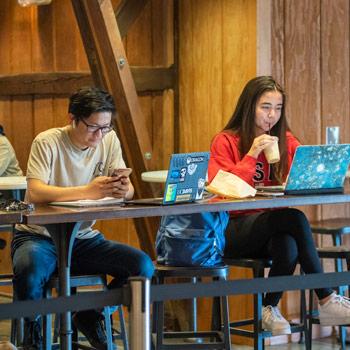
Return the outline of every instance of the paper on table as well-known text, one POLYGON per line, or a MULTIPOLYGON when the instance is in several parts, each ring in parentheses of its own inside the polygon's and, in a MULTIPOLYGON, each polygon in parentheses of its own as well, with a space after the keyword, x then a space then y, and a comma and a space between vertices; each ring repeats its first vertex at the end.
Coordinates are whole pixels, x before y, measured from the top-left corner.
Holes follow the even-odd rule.
POLYGON ((221 170, 220 169, 210 184, 205 188, 210 192, 228 198, 239 198, 254 197, 256 193, 256 189, 248 184, 243 180, 237 176, 231 173, 221 170))
POLYGON ((84 200, 70 201, 66 201, 54 202, 48 203, 51 205, 61 206, 78 207, 85 207, 100 206, 116 204, 123 202, 124 200, 123 198, 105 197, 104 198, 96 200, 88 199, 84 200))

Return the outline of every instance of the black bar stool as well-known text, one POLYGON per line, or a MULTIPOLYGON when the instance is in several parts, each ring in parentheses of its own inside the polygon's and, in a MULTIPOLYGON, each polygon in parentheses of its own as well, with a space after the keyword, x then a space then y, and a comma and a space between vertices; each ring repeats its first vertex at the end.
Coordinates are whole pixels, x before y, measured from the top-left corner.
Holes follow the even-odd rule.
MULTIPOLYGON (((12 319, 11 322, 11 329, 10 340, 12 344, 17 345, 21 344, 23 339, 23 319, 12 319)), ((0 286, 11 286, 12 288, 13 282, 13 274, 0 274, 0 286)))
MULTIPOLYGON (((116 306, 119 314, 120 328, 120 332, 113 332, 113 329, 111 319, 111 308, 107 305, 103 310, 108 346, 108 350, 113 350, 113 340, 120 339, 122 340, 124 349, 128 350, 128 342, 124 318, 122 306, 116 306)), ((76 294, 79 287, 100 287, 103 289, 107 288, 106 275, 80 275, 78 276, 71 276, 70 281, 71 290, 72 294, 76 294)), ((44 349, 51 349, 53 345, 52 342, 51 330, 52 320, 52 315, 49 314, 43 317, 43 325, 44 332, 43 341, 44 349)), ((58 289, 59 285, 59 280, 57 276, 53 276, 49 281, 46 287, 45 298, 51 298, 53 289, 58 289)), ((79 344, 76 329, 73 335, 73 345, 77 348, 81 348, 86 349, 91 347, 79 344)), ((58 329, 55 324, 54 335, 54 343, 56 343, 58 339, 58 329)))
MULTIPOLYGON (((212 331, 197 331, 196 322, 197 309, 196 308, 196 299, 193 300, 193 307, 192 311, 193 321, 193 330, 184 332, 164 332, 164 302, 153 302, 153 330, 155 333, 153 339, 155 350, 182 350, 205 349, 223 349, 230 350, 229 316, 228 305, 228 296, 214 298, 212 316, 212 331), (179 339, 192 338, 199 341, 191 343, 179 342, 179 339), (177 342, 164 342, 165 339, 169 340, 172 339, 177 342), (204 341, 205 338, 209 338, 209 341, 204 341)), ((200 278, 209 277, 215 280, 226 280, 228 273, 228 268, 226 265, 211 267, 201 267, 185 266, 181 267, 175 266, 166 266, 157 264, 155 267, 154 284, 163 284, 166 278, 181 278, 190 279, 192 283, 200 283, 200 278)))
MULTIPOLYGON (((347 268, 349 272, 350 262, 350 249, 343 245, 343 235, 346 235, 350 233, 350 218, 334 218, 330 219, 327 219, 309 222, 313 233, 323 235, 331 235, 333 244, 334 246, 318 248, 319 257, 322 258, 334 259, 334 267, 336 272, 340 272, 344 271, 343 264, 345 260, 347 268)), ((312 334, 312 324, 319 324, 318 312, 313 309, 313 293, 310 293, 309 313, 310 333, 310 338, 312 334)), ((341 349, 346 349, 346 327, 342 326, 339 326, 339 338, 341 349)), ((338 290, 339 295, 344 295, 346 290, 350 286, 340 286, 338 290)))
MULTIPOLYGON (((262 317, 263 297, 262 293, 256 293, 254 296, 254 307, 253 318, 230 322, 230 333, 236 335, 252 338, 254 339, 254 350, 260 350, 264 349, 264 339, 266 338, 273 337, 272 332, 263 330, 262 327, 262 317), (249 330, 241 328, 248 325, 253 325, 253 330, 249 330)), ((253 278, 264 277, 264 268, 271 268, 272 261, 268 259, 252 259, 246 258, 232 259, 226 258, 225 263, 230 266, 253 269, 253 278)), ((300 316, 301 320, 300 324, 291 323, 291 333, 304 333, 305 339, 305 346, 308 350, 310 345, 309 338, 309 334, 307 326, 305 296, 304 291, 302 291, 301 304, 301 314, 300 316)))

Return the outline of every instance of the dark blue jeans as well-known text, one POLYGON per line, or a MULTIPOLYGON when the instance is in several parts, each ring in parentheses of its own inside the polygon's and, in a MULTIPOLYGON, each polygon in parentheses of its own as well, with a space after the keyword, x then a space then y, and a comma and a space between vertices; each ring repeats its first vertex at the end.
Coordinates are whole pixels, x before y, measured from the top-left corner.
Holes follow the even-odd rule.
MULTIPOLYGON (((148 278, 152 277, 154 269, 152 261, 148 255, 141 251, 132 247, 116 242, 104 239, 103 235, 101 234, 89 239, 76 239, 74 243, 71 264, 71 274, 107 274, 114 277, 108 287, 113 288, 121 287, 127 280, 130 276, 142 276, 148 278)), ((44 289, 47 282, 51 276, 56 270, 57 266, 57 256, 55 246, 51 238, 40 235, 23 232, 17 232, 14 237, 12 243, 12 256, 14 275, 14 290, 18 300, 25 300, 29 299, 36 300, 42 298, 44 289)))
MULTIPOLYGON (((226 239, 225 256, 235 258, 268 258, 272 259, 272 265, 269 274, 271 276, 292 275, 298 262, 305 273, 322 273, 323 271, 315 246, 309 222, 303 212, 293 208, 284 208, 279 210, 263 211, 231 219, 226 230, 226 239)), ((276 293, 266 293, 264 301, 264 305, 269 305, 276 306, 282 295, 281 291, 276 293)), ((323 299, 333 292, 331 288, 315 289, 315 291, 319 299, 323 299)))

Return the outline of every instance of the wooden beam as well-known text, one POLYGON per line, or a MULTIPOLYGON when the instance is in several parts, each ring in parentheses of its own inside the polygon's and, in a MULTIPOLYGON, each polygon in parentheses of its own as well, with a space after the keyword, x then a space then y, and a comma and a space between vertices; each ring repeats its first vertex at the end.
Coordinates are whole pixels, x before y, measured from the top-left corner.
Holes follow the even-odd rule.
MULTIPOLYGON (((120 138, 128 165, 134 169, 132 180, 138 197, 153 197, 152 187, 141 181, 141 173, 148 169, 148 161, 144 155, 152 152, 151 141, 147 129, 146 119, 141 110, 135 86, 125 52, 112 5, 110 0, 72 0, 74 10, 77 18, 83 17, 78 23, 84 22, 84 27, 79 27, 85 47, 90 47, 95 58, 97 72, 92 71, 93 79, 97 73, 97 82, 102 78, 102 84, 114 97, 119 115, 117 119, 118 134, 120 138)), ((153 221, 143 218, 135 221, 135 224, 142 248, 154 258, 154 237, 157 226, 153 221)))
MULTIPOLYGON (((84 72, 60 72, 34 73, 10 75, 0 75, 0 96, 33 95, 70 95, 79 88, 83 86, 94 85, 90 72, 84 72)), ((162 67, 131 67, 131 72, 138 92, 155 92, 173 88, 175 79, 173 66, 168 68, 162 67)))
POLYGON ((120 34, 123 39, 126 35, 129 29, 134 22, 139 16, 145 6, 150 0, 123 0, 116 11, 115 15, 117 19, 118 26, 120 34))
POLYGON ((131 67, 131 71, 137 91, 140 92, 152 92, 161 91, 169 89, 174 89, 176 80, 174 67, 173 65, 167 68, 165 67, 131 67))
POLYGON ((66 95, 70 94, 78 88, 82 86, 92 85, 92 79, 89 72, 62 72, 56 73, 52 72, 50 73, 35 73, 0 76, 0 96, 19 95, 29 95, 33 94, 46 95, 66 95))
POLYGON ((88 19, 85 13, 83 5, 81 1, 72 0, 72 3, 78 25, 83 41, 83 43, 91 72, 96 86, 99 87, 104 87, 105 83, 102 70, 100 69, 101 63, 99 55, 97 54, 93 34, 88 19))

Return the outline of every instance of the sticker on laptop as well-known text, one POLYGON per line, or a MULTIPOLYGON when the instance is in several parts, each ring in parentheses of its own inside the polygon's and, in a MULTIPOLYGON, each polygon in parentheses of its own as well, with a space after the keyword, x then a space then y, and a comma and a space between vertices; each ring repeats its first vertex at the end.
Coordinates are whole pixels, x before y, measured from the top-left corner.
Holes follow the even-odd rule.
POLYGON ((166 189, 165 202, 171 202, 175 200, 176 196, 177 188, 177 184, 168 184, 167 188, 166 189))

